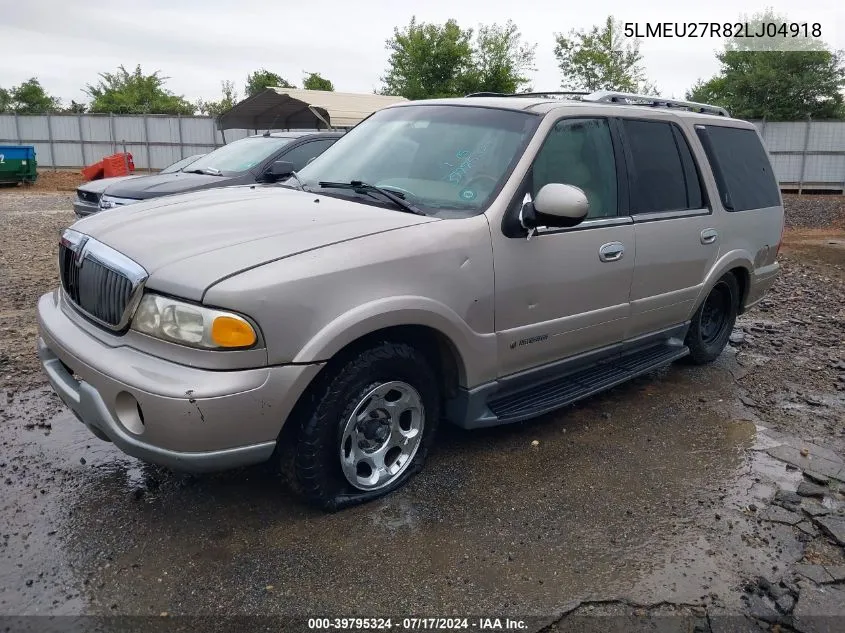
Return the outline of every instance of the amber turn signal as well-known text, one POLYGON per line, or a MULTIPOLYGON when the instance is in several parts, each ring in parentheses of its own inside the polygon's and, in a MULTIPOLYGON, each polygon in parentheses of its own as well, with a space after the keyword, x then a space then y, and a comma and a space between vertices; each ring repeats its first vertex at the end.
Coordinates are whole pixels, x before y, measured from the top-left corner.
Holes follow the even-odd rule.
POLYGON ((213 322, 211 330, 211 340, 218 346, 231 348, 248 347, 252 345, 256 342, 257 338, 254 330, 246 320, 232 316, 217 316, 213 322))

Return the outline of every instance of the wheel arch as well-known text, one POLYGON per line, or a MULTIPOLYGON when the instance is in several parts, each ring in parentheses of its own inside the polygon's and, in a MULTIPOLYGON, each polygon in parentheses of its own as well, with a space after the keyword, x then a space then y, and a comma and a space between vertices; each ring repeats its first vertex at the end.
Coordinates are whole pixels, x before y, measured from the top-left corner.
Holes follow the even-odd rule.
POLYGON ((373 340, 387 335, 392 339, 418 343, 424 353, 430 354, 435 350, 451 364, 458 385, 465 386, 474 384, 495 367, 496 350, 495 333, 484 334, 471 330, 463 319, 447 306, 433 300, 416 297, 395 297, 372 302, 358 307, 337 317, 323 327, 307 342, 293 359, 295 363, 330 362, 340 354, 367 344, 373 340))
POLYGON ((447 398, 453 396, 465 378, 466 370, 460 353, 453 341, 440 331, 430 326, 417 324, 404 324, 376 329, 353 340, 337 351, 326 365, 329 370, 359 353, 384 341, 409 344, 423 354, 437 375, 442 397, 447 398))
POLYGON ((751 256, 746 251, 736 250, 727 253, 720 257, 710 270, 703 283, 702 288, 690 314, 694 314, 707 297, 718 280, 728 273, 734 274, 739 285, 740 291, 738 314, 743 313, 743 307, 749 292, 751 276, 754 266, 751 256))

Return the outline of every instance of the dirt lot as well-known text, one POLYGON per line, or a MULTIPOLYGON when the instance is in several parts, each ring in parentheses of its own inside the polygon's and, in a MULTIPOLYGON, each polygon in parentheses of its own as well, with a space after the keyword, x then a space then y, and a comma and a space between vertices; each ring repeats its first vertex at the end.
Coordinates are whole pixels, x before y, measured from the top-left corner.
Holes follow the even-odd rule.
MULTIPOLYGON (((38 296, 56 285, 55 246, 60 229, 72 223, 71 194, 16 190, 0 192, 0 380, 0 552, 0 614, 191 615, 492 615, 530 618, 528 630, 631 630, 645 622, 673 622, 688 631, 766 630, 831 631, 845 627, 845 461, 845 199, 838 197, 787 196, 787 238, 780 258, 784 271, 770 295, 738 323, 731 345, 711 367, 672 366, 552 415, 510 427, 467 433, 445 427, 426 469, 410 486, 387 499, 331 516, 301 506, 264 467, 205 477, 186 477, 141 464, 91 436, 45 386, 34 352, 34 305, 38 296)), ((235 623, 218 618, 213 621, 235 631, 235 623)))
POLYGON ((17 187, 7 188, 0 193, 1 196, 10 193, 55 192, 73 192, 84 180, 79 170, 63 169, 59 169, 54 171, 50 169, 38 169, 38 178, 34 184, 18 185, 17 187))
MULTIPOLYGON (((0 191, 0 195, 7 195, 48 192, 74 192, 76 188, 85 182, 80 170, 72 169, 39 169, 36 183, 29 185, 19 185, 15 187, 7 187, 0 191)), ((145 170, 136 170, 137 174, 155 173, 145 170)))

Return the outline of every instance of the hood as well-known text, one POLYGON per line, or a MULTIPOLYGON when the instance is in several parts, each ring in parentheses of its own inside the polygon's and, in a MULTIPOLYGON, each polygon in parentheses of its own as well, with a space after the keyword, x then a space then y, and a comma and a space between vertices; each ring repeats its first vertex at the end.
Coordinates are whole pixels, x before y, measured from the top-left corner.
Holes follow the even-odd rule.
POLYGON ((131 175, 127 176, 122 176, 100 179, 87 182, 77 188, 79 190, 93 193, 100 194, 107 188, 119 182, 144 177, 140 175, 131 175))
POLYGON ((124 198, 145 199, 166 195, 191 191, 213 187, 222 187, 236 182, 236 178, 231 177, 181 172, 143 176, 122 181, 109 186, 105 191, 106 195, 124 198))
POLYGON ((253 185, 210 190, 169 197, 107 210, 76 222, 72 228, 99 240, 131 258, 144 267, 150 276, 146 287, 200 302, 206 289, 221 279, 259 265, 332 244, 382 232, 438 220, 382 207, 274 186, 257 186, 253 185))

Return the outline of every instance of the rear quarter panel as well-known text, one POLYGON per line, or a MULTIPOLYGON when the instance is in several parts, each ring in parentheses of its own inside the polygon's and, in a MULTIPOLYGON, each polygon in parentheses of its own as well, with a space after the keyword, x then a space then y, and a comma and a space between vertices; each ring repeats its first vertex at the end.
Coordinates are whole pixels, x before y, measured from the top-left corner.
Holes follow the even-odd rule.
POLYGON ((696 131, 696 124, 725 126, 757 130, 751 123, 734 119, 724 120, 713 116, 687 115, 681 121, 700 169, 713 213, 712 221, 719 233, 719 254, 706 273, 701 292, 690 313, 694 312, 720 277, 732 269, 741 268, 747 273, 749 282, 742 300, 743 309, 757 301, 772 284, 779 268, 776 258, 784 224, 784 213, 782 197, 778 206, 738 211, 727 211, 722 204, 713 171, 696 131))

